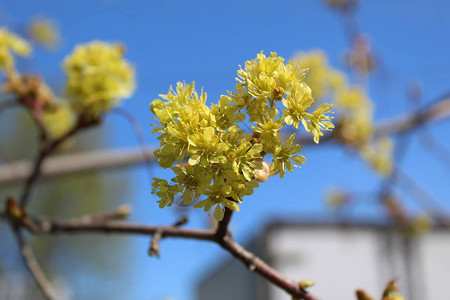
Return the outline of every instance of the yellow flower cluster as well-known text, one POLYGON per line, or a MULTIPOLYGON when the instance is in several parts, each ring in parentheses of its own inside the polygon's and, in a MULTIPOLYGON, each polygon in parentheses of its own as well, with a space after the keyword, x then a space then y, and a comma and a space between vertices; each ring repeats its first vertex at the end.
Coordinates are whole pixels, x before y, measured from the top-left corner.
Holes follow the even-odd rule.
POLYGON ((31 48, 28 42, 4 28, 0 28, 0 71, 9 73, 14 71, 15 61, 12 52, 20 56, 29 56, 31 53, 31 48))
MULTIPOLYGON (((96 121, 106 112, 123 98, 130 96, 134 89, 134 70, 123 58, 124 48, 119 45, 112 45, 97 41, 76 47, 73 53, 65 59, 64 66, 67 76, 66 91, 69 101, 62 101, 56 100, 51 90, 39 76, 19 74, 15 69, 13 53, 24 56, 31 54, 31 48, 28 42, 4 28, 0 28, 0 70, 6 74, 6 80, 2 85, 2 90, 16 95, 19 101, 25 106, 32 110, 37 119, 41 122, 49 138, 54 139, 61 137, 73 128, 78 119, 82 121, 96 121)), ((52 31, 50 24, 46 21, 40 21, 31 25, 31 34, 45 43, 52 43, 56 33, 52 31)))
POLYGON ((380 174, 384 176, 390 175, 392 171, 392 159, 393 147, 392 140, 388 137, 384 136, 374 140, 369 143, 361 144, 360 149, 362 156, 372 167, 375 170, 380 174))
POLYGON ((67 102, 61 101, 57 103, 53 103, 44 110, 43 115, 43 121, 45 129, 48 135, 53 139, 57 139, 61 137, 70 131, 74 127, 76 120, 73 110, 67 102))
POLYGON ((342 139, 347 143, 355 145, 366 143, 372 138, 373 132, 373 107, 371 102, 362 88, 358 87, 350 87, 348 88, 343 88, 336 91, 334 101, 338 109, 341 113, 341 124, 342 122, 341 135, 342 139))
POLYGON ((129 97, 133 92, 135 87, 134 70, 127 61, 123 60, 124 48, 120 45, 112 45, 99 41, 95 41, 84 45, 80 45, 75 48, 74 52, 65 59, 63 65, 67 78, 65 89, 67 95, 71 100, 74 108, 86 118, 96 119, 119 103, 121 99, 129 97))
POLYGON ((329 187, 325 192, 325 199, 326 203, 332 207, 337 209, 341 208, 346 205, 351 201, 352 197, 352 195, 348 192, 337 187, 329 187))
POLYGON ((342 141, 347 144, 357 149, 361 152, 362 156, 376 171, 385 176, 390 174, 392 170, 392 143, 388 137, 374 137, 373 111, 373 107, 372 103, 362 88, 349 85, 343 73, 332 69, 329 65, 326 57, 323 52, 317 50, 306 53, 302 53, 296 56, 295 58, 299 64, 310 69, 305 79, 306 83, 313 88, 314 94, 316 98, 323 99, 331 98, 340 114, 339 123, 340 129, 339 133, 342 141))
POLYGON ((302 66, 309 69, 305 80, 312 90, 314 99, 320 100, 324 98, 324 97, 346 85, 346 79, 343 73, 330 68, 328 62, 326 55, 321 50, 312 50, 314 51, 299 53, 293 58, 302 66))
POLYGON ((59 43, 60 37, 58 32, 54 24, 50 20, 44 19, 37 19, 30 24, 28 28, 28 32, 31 38, 43 46, 49 48, 54 48, 59 43))
MULTIPOLYGON (((238 71, 238 83, 236 87, 236 91, 233 95, 237 105, 241 107, 245 107, 250 118, 249 121, 257 124, 252 128, 257 132, 262 132, 263 138, 277 138, 273 134, 279 132, 281 121, 298 129, 300 123, 304 126, 305 130, 314 136, 314 141, 318 144, 320 136, 323 136, 323 131, 330 131, 334 126, 330 121, 333 117, 326 115, 331 112, 332 105, 325 103, 321 105, 313 112, 307 112, 315 102, 313 97, 311 88, 304 82, 308 70, 293 59, 284 65, 284 58, 279 57, 273 51, 268 58, 261 51, 255 60, 245 62, 245 68, 238 71), (282 111, 283 117, 277 120, 278 111, 277 104, 277 100, 286 108, 282 111), (275 130, 263 130, 271 127, 275 130)), ((265 150, 269 150, 266 146, 265 150)))
POLYGON ((265 181, 271 173, 279 173, 282 178, 287 171, 291 171, 307 160, 299 153, 302 147, 294 143, 295 133, 284 143, 280 142, 279 132, 283 127, 291 125, 297 128, 300 123, 314 136, 314 140, 318 142, 323 130, 334 128, 329 115, 331 105, 324 103, 314 111, 308 111, 314 103, 310 89, 303 81, 307 70, 293 61, 286 63, 273 52, 268 58, 261 52, 255 60, 247 61, 244 68, 238 71, 236 91, 221 96, 217 104, 206 105, 206 93, 197 93, 193 83, 189 84, 178 83, 175 91, 171 88, 168 94, 162 95, 149 105, 159 123, 153 131, 159 134, 160 148, 154 152, 162 168, 171 168, 175 174, 171 185, 164 179, 154 178, 152 193, 158 195, 160 208, 174 204, 174 198, 179 192, 186 206, 205 195, 194 207, 202 208, 209 213, 213 208, 213 214, 216 220, 222 220, 226 208, 237 212, 244 196, 252 194, 254 188, 258 187, 258 181, 265 181), (239 124, 247 118, 252 124, 253 133, 249 134, 240 129, 239 124), (262 160, 266 154, 272 154, 272 161, 270 165, 262 160), (280 113, 278 106, 282 105, 286 108, 280 113))

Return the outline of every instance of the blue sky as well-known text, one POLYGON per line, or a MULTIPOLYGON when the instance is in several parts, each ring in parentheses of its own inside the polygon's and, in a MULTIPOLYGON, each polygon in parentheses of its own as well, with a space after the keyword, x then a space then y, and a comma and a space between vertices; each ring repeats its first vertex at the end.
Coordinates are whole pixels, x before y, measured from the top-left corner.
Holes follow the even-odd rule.
MULTIPOLYGON (((15 26, 29 22, 36 14, 55 20, 63 36, 62 46, 52 53, 37 48, 28 70, 41 73, 50 81, 62 82, 64 77, 59 63, 77 44, 94 40, 119 41, 127 46, 127 59, 136 66, 138 87, 132 98, 125 101, 122 106, 132 112, 144 130, 148 145, 156 145, 156 137, 150 134, 151 115, 148 108, 148 103, 178 81, 195 82, 199 89, 203 86, 210 101, 216 101, 220 95, 233 88, 238 67, 262 50, 266 52, 274 51, 288 59, 297 52, 320 48, 327 53, 332 64, 339 68, 343 52, 348 46, 340 21, 321 1, 294 1, 240 0, 219 1, 183 0, 172 1, 116 0, 42 1, 2 0, 0 4, 2 11, 1 25, 15 26)), ((446 36, 450 28, 450 2, 442 0, 363 1, 357 16, 361 29, 369 36, 376 54, 382 61, 381 69, 370 84, 370 94, 377 106, 376 118, 381 119, 400 114, 407 109, 406 86, 412 80, 422 80, 424 87, 425 100, 429 101, 449 91, 450 39, 446 36)), ((379 178, 361 161, 336 147, 324 146, 310 146, 303 151, 308 160, 304 166, 282 180, 275 178, 264 184, 250 197, 244 201, 240 212, 234 216, 232 227, 237 238, 243 241, 255 234, 271 219, 285 217, 302 220, 302 216, 325 216, 327 209, 323 202, 324 188, 332 185, 370 192, 379 185, 379 178)), ((130 260, 126 271, 106 280, 94 279, 93 284, 102 284, 114 291, 115 299, 161 299, 171 297, 181 300, 194 298, 196 281, 209 269, 227 256, 217 246, 193 241, 167 240, 162 243, 162 259, 147 257, 148 238, 127 239, 131 245, 124 259, 130 260)), ((438 199, 448 199, 448 171, 418 146, 417 139, 413 139, 411 150, 404 161, 405 171, 419 181, 438 199)), ((132 221, 162 224, 172 223, 174 219, 174 211, 158 209, 155 197, 150 195, 150 183, 143 168, 139 167, 121 173, 134 179, 134 192, 123 202, 132 202, 135 209, 132 221)), ((113 141, 104 147, 123 147, 137 145, 129 125, 120 119, 112 116, 106 119, 106 126, 113 136, 113 141)), ((381 218, 381 209, 366 199, 354 209, 359 217, 381 218)), ((433 130, 442 141, 448 143, 450 128, 447 122, 436 125, 433 130)), ((206 220, 202 212, 193 212, 189 226, 205 226, 206 220)), ((411 209, 416 208, 411 199, 405 198, 411 209)), ((154 174, 163 176, 167 174, 155 169, 154 174)))

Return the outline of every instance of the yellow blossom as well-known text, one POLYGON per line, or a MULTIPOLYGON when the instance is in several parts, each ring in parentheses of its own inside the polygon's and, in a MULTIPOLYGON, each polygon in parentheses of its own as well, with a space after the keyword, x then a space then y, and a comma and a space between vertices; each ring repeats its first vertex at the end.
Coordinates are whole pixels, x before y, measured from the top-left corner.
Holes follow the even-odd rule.
POLYGON ((336 187, 331 187, 326 190, 325 197, 326 203, 331 206, 335 208, 340 208, 342 207, 350 202, 352 197, 350 193, 336 187))
POLYGON ((392 140, 388 137, 382 137, 377 139, 371 143, 365 144, 361 147, 361 152, 364 159, 369 162, 372 167, 383 176, 387 176, 391 174, 393 166, 392 165, 392 157, 393 147, 392 140))
POLYGON ((8 30, 4 28, 0 28, 0 71, 13 72, 15 63, 12 52, 20 56, 29 56, 31 53, 31 47, 27 41, 12 33, 8 30))
POLYGON ((99 41, 95 41, 90 43, 77 46, 71 55, 64 60, 63 66, 67 76, 67 80, 65 88, 66 94, 70 98, 75 109, 86 118, 98 118, 103 114, 119 103, 122 99, 131 96, 135 87, 135 81, 134 70, 127 61, 123 59, 124 47, 118 44, 113 45, 99 41))
POLYGON ((45 109, 43 115, 43 121, 45 129, 50 138, 57 139, 61 137, 70 131, 74 126, 76 120, 73 112, 70 106, 67 102, 61 102, 50 106, 45 109))
POLYGON ((43 46, 49 48, 54 48, 58 43, 60 39, 59 33, 54 24, 50 20, 44 19, 36 19, 29 25, 28 30, 30 37, 43 46))
MULTIPOLYGON (((290 113, 286 117, 286 122, 297 128, 300 120, 304 124, 303 117, 309 117, 311 126, 315 124, 314 120, 321 121, 319 125, 305 128, 313 133, 316 141, 322 134, 321 130, 331 130, 332 124, 328 121, 332 118, 318 114, 313 118, 299 108, 310 106, 314 102, 313 98, 323 99, 332 98, 339 115, 339 135, 340 141, 353 147, 359 151, 364 159, 378 172, 385 176, 390 174, 392 170, 392 142, 386 137, 379 139, 374 137, 375 131, 373 117, 374 109, 371 101, 363 88, 349 85, 343 73, 331 68, 324 53, 318 50, 298 54, 295 58, 298 64, 309 69, 304 81, 312 89, 312 95, 304 92, 295 94, 302 96, 302 101, 293 101, 291 104, 289 94, 284 101, 285 106, 290 113)), ((352 2, 351 1, 328 1, 330 5, 338 5, 352 2)), ((323 112, 330 108, 323 103, 323 112)))
POLYGON ((279 133, 283 127, 291 125, 298 128, 300 124, 314 136, 314 140, 318 142, 323 130, 330 130, 334 127, 330 121, 331 105, 326 103, 319 105, 313 112, 310 109, 315 100, 311 97, 311 90, 303 80, 307 71, 294 61, 284 63, 284 59, 273 52, 267 58, 262 52, 257 55, 256 59, 245 62, 245 68, 238 70, 236 90, 220 97, 218 104, 206 105, 206 93, 197 93, 193 84, 178 83, 175 90, 171 88, 168 94, 159 96, 164 100, 156 99, 150 105, 150 109, 155 115, 159 123, 153 131, 159 134, 160 148, 154 151, 159 163, 163 168, 171 167, 177 176, 171 180, 176 184, 169 184, 166 180, 154 178, 152 193, 160 198, 159 207, 172 206, 176 194, 182 193, 181 198, 187 206, 195 202, 194 207, 204 209, 208 214, 212 213, 217 221, 222 221, 226 208, 237 212, 244 196, 251 195, 258 185, 258 181, 266 181, 269 177, 278 173, 283 177, 287 171, 291 171, 305 162, 306 158, 298 154, 302 150, 301 146, 295 143, 295 133, 285 143, 281 143, 279 133), (252 125, 253 132, 245 134, 238 124, 246 119, 247 114, 252 125), (263 161, 265 154, 272 154, 272 164, 263 161), (277 108, 282 105, 286 108, 281 114, 277 108), (178 166, 172 166, 176 161, 178 166))
POLYGON ((344 89, 340 90, 336 93, 335 102, 337 106, 344 111, 354 113, 358 113, 363 110, 367 110, 372 111, 372 105, 365 92, 362 88, 358 87, 351 87, 344 89))
POLYGON ((356 87, 349 87, 338 91, 335 96, 335 101, 337 109, 341 112, 341 135, 344 141, 351 144, 367 143, 372 137, 374 129, 373 128, 373 109, 372 104, 362 88, 356 87))
POLYGON ((344 74, 331 68, 330 67, 326 56, 321 50, 315 50, 298 54, 293 58, 297 63, 303 67, 308 68, 308 72, 306 75, 305 82, 309 85, 313 92, 312 96, 316 99, 321 99, 327 95, 336 91, 346 86, 346 80, 344 74))

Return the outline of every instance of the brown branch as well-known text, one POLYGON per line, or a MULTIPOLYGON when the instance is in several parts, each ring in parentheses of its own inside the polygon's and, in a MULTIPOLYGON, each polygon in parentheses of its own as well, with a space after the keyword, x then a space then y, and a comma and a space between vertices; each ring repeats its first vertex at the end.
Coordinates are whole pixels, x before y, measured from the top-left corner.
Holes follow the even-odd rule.
MULTIPOLYGON (((81 233, 109 233, 146 235, 153 236, 153 241, 158 234, 157 241, 166 237, 183 238, 207 241, 219 244, 220 246, 242 262, 252 271, 262 276, 291 295, 298 298, 308 300, 315 300, 319 299, 300 288, 298 284, 282 275, 260 259, 234 241, 229 233, 226 229, 231 218, 232 213, 226 211, 223 221, 219 225, 218 230, 183 229, 176 226, 154 226, 116 222, 106 222, 102 223, 86 221, 81 219, 65 221, 55 221, 26 218, 22 221, 22 226, 36 234, 81 233), (225 235, 221 235, 225 229, 225 235)), ((178 221, 175 225, 180 224, 178 221)))
POLYGON ((424 108, 422 108, 418 111, 399 117, 385 121, 380 122, 376 127, 376 134, 380 135, 393 134, 399 134, 415 129, 420 126, 426 123, 436 122, 443 119, 450 117, 450 95, 445 95, 447 96, 442 97, 433 103, 424 108))
POLYGON ((150 247, 148 251, 149 256, 155 256, 159 258, 160 256, 160 252, 159 241, 161 240, 162 236, 162 232, 161 230, 157 230, 153 235, 151 240, 150 247))
POLYGON ((28 203, 30 196, 31 191, 34 184, 39 176, 42 165, 45 159, 65 141, 76 133, 81 130, 89 127, 93 125, 98 124, 98 121, 88 121, 80 119, 75 127, 71 130, 61 137, 53 141, 49 142, 41 137, 41 143, 38 156, 34 164, 33 169, 26 181, 24 187, 23 192, 20 198, 20 207, 25 208, 28 203))
POLYGON ((248 251, 232 239, 231 235, 228 231, 228 226, 231 220, 233 211, 226 207, 223 219, 219 223, 218 227, 215 233, 215 242, 219 244, 224 249, 231 253, 235 257, 244 263, 250 271, 257 273, 269 281, 278 286, 294 297, 299 297, 306 300, 316 300, 318 299, 302 290, 297 283, 285 277, 252 253, 248 251))
POLYGON ((141 150, 143 160, 146 166, 146 170, 150 181, 152 177, 152 163, 154 160, 153 152, 148 151, 145 140, 144 135, 142 128, 137 120, 132 113, 121 107, 115 107, 110 113, 115 113, 124 118, 129 122, 132 127, 134 133, 138 142, 139 146, 141 150))
POLYGON ((31 248, 26 242, 21 229, 13 225, 12 224, 14 234, 20 248, 20 252, 22 260, 24 264, 33 278, 36 284, 41 291, 45 298, 49 300, 54 300, 58 299, 54 290, 50 282, 47 278, 42 269, 37 261, 31 248))
POLYGON ((49 154, 44 151, 41 150, 38 155, 34 164, 32 171, 25 182, 25 183, 22 194, 20 198, 20 204, 22 208, 25 208, 29 199, 30 194, 34 183, 37 179, 40 171, 40 169, 45 158, 45 157, 49 154))
POLYGON ((423 148, 433 157, 441 163, 445 165, 450 170, 450 150, 442 143, 436 138, 434 136, 430 130, 426 126, 419 135, 419 141, 423 148))
POLYGON ((299 284, 287 278, 267 264, 262 260, 244 248, 232 239, 230 235, 226 235, 220 243, 221 247, 228 251, 236 258, 243 262, 249 269, 251 271, 259 274, 266 279, 284 290, 289 294, 295 297, 306 300, 318 300, 318 298, 300 288, 299 284))
POLYGON ((216 236, 216 241, 219 243, 224 238, 228 231, 228 226, 231 220, 231 219, 233 212, 231 209, 227 208, 225 208, 225 211, 223 219, 219 223, 215 234, 216 236))
POLYGON ((23 222, 23 226, 31 231, 33 227, 37 229, 34 233, 39 234, 70 233, 93 233, 97 232, 104 233, 130 234, 147 235, 154 235, 158 230, 162 232, 162 237, 185 238, 208 241, 213 241, 215 236, 215 231, 211 230, 207 230, 185 229, 172 226, 154 226, 135 224, 129 224, 115 221, 99 223, 101 222, 82 221, 82 219, 78 219, 66 221, 55 221, 26 218, 23 222))
POLYGON ((400 169, 398 168, 394 168, 392 180, 399 185, 417 201, 419 205, 423 207, 426 212, 432 216, 438 223, 447 222, 444 220, 448 220, 448 211, 445 206, 438 201, 425 189, 421 185, 415 181, 400 169))
POLYGON ((187 223, 188 221, 188 220, 187 216, 181 216, 176 223, 175 222, 173 226, 176 227, 178 227, 183 225, 187 223))
MULTIPOLYGON (((383 135, 402 134, 418 128, 425 124, 437 122, 450 117, 450 95, 441 97, 426 107, 414 112, 405 114, 405 115, 378 122, 375 126, 375 135, 383 135)), ((338 124, 333 132, 325 133, 320 139, 320 144, 327 142, 338 142, 342 141, 340 132, 339 119, 334 123, 338 124)), ((315 144, 312 137, 308 135, 300 135, 296 138, 295 142, 302 145, 310 145, 315 144)))
MULTIPOLYGON (((150 247, 148 253, 151 256, 155 256, 160 257, 160 250, 159 243, 163 236, 162 237, 163 231, 161 230, 157 230, 153 235, 151 240, 150 247)), ((173 227, 178 227, 184 225, 188 220, 186 216, 182 216, 176 223, 174 223, 173 227)))

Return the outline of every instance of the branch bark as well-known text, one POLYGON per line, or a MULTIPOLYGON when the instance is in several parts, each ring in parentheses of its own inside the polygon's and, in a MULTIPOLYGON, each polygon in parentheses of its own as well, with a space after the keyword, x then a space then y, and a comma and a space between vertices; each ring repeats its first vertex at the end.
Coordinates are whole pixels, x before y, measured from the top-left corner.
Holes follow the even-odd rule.
POLYGON ((393 134, 398 134, 406 132, 414 129, 426 123, 430 123, 439 121, 446 118, 450 117, 450 95, 445 95, 433 103, 424 108, 422 108, 413 113, 409 113, 403 116, 398 117, 390 120, 382 121, 376 126, 376 134, 380 135, 393 134))
POLYGON ((12 224, 14 234, 18 243, 20 250, 21 257, 25 265, 29 272, 32 276, 36 284, 41 291, 45 298, 49 300, 57 300, 58 298, 50 282, 47 278, 42 269, 37 261, 31 248, 26 242, 21 229, 13 225, 12 224))
POLYGON ((230 235, 226 235, 220 244, 222 248, 229 252, 247 266, 249 270, 258 274, 279 287, 295 298, 307 300, 318 300, 318 298, 310 293, 308 293, 304 290, 300 288, 299 284, 287 278, 267 264, 262 260, 244 248, 232 239, 230 235))
POLYGON ((262 260, 244 248, 233 239, 231 235, 227 230, 228 224, 231 218, 232 212, 225 212, 228 217, 224 217, 224 221, 222 221, 217 230, 209 230, 189 229, 179 228, 176 224, 169 226, 154 226, 138 224, 132 224, 114 221, 110 222, 97 222, 87 219, 81 219, 65 221, 57 221, 34 219, 28 217, 24 219, 21 225, 34 234, 53 234, 66 233, 70 234, 85 233, 101 233, 134 234, 152 236, 158 234, 158 240, 167 237, 192 239, 212 242, 218 244, 248 267, 251 271, 260 275, 269 281, 284 290, 289 294, 300 299, 309 300, 318 300, 318 298, 302 289, 294 281, 287 278, 267 264, 262 260))
MULTIPOLYGON (((44 178, 53 177, 80 172, 87 172, 97 170, 106 170, 128 166, 134 166, 145 162, 142 152, 145 151, 145 156, 151 161, 155 160, 153 154, 154 148, 146 147, 143 151, 139 147, 133 148, 106 150, 99 150, 81 153, 70 154, 53 157, 49 157, 42 163, 40 175, 44 178)), ((25 180, 32 170, 32 162, 24 161, 7 164, 0 166, 0 184, 6 184, 25 180)))
POLYGON ((224 216, 222 220, 222 221, 219 222, 216 232, 216 240, 219 244, 220 243, 228 232, 228 226, 231 220, 233 212, 231 209, 227 208, 225 208, 224 216))
POLYGON ((96 121, 87 121, 80 119, 74 128, 61 137, 53 141, 49 141, 41 137, 40 142, 39 154, 34 163, 32 171, 26 179, 24 188, 22 194, 20 198, 20 207, 25 208, 29 201, 31 191, 36 181, 40 174, 42 165, 45 159, 54 151, 65 141, 79 131, 99 123, 96 121))

